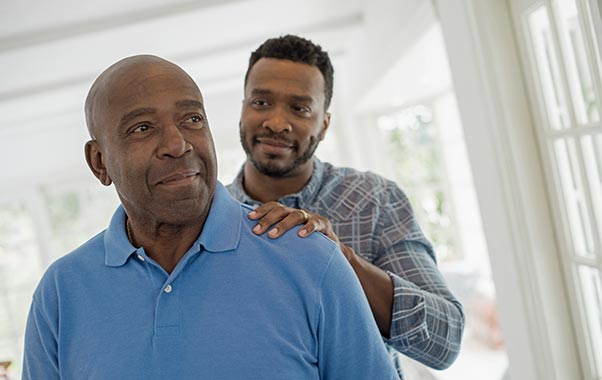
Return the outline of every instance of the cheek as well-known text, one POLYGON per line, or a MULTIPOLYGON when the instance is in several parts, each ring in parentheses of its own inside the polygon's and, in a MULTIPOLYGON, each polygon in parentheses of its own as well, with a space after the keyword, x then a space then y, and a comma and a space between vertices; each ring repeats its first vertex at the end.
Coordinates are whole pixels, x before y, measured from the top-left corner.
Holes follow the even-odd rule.
POLYGON ((255 128, 261 127, 263 123, 263 116, 257 112, 252 110, 248 111, 242 113, 239 126, 241 130, 249 131, 255 128))

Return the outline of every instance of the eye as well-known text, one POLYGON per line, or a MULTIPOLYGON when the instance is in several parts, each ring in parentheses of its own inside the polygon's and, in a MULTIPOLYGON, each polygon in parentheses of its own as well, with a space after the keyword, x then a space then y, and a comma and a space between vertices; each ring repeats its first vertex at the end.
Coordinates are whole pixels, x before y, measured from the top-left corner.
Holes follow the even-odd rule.
POLYGON ((152 127, 148 124, 140 124, 136 126, 129 132, 132 133, 142 133, 147 131, 152 127))
POLYGON ((203 115, 199 114, 190 114, 192 115, 187 115, 184 119, 182 123, 182 125, 186 126, 190 128, 199 129, 203 127, 205 123, 205 118, 203 115))
POLYGON ((196 114, 198 115, 193 115, 189 117, 186 121, 194 123, 201 123, 204 121, 204 117, 200 115, 196 114))
POLYGON ((294 112, 306 114, 311 113, 311 109, 309 107, 301 105, 294 105, 290 108, 292 108, 294 112))
POLYGON ((251 102, 252 106, 253 106, 256 108, 263 108, 269 106, 269 102, 267 100, 263 99, 253 99, 251 102))

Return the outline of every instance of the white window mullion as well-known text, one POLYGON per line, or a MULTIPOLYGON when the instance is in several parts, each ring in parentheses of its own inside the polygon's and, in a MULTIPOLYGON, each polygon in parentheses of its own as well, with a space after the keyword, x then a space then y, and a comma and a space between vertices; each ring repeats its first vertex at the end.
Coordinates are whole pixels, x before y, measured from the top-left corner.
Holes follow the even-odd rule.
POLYGON ((541 128, 540 133, 545 141, 552 141, 559 138, 580 137, 594 134, 599 133, 602 127, 602 123, 597 122, 590 125, 580 127, 577 129, 572 129, 554 130, 549 128, 545 129, 541 128))
POLYGON ((589 266, 595 268, 599 266, 599 262, 598 258, 595 258, 597 259, 580 256, 574 256, 573 260, 572 258, 573 263, 578 265, 589 266))

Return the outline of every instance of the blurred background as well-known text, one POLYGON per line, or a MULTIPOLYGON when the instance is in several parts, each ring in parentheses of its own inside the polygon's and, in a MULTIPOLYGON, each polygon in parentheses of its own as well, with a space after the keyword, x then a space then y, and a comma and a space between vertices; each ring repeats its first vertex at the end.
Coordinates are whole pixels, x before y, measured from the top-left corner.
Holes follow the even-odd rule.
POLYGON ((88 139, 82 106, 91 83, 105 67, 126 56, 143 53, 159 55, 180 65, 197 81, 203 93, 219 159, 219 179, 227 184, 234 178, 246 157, 239 143, 238 124, 247 62, 251 52, 267 38, 294 33, 317 42, 330 53, 336 73, 331 128, 316 153, 323 161, 373 171, 396 181, 409 195, 425 233, 435 244, 439 265, 453 291, 465 305, 467 324, 461 355, 450 369, 434 372, 408 359, 405 367, 408 380, 602 379, 602 207, 601 44, 602 26, 600 6, 596 0, 188 0, 106 0, 101 2, 4 0, 0 8, 0 379, 20 379, 24 326, 33 290, 46 266, 105 228, 118 202, 114 189, 100 186, 84 163, 83 146, 88 139))

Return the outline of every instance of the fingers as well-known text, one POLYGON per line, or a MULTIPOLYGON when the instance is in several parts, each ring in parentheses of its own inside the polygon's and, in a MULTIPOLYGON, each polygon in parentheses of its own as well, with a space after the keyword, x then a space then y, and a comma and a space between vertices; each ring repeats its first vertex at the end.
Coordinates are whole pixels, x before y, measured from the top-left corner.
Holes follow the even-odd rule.
POLYGON ((255 220, 260 218, 267 214, 274 209, 278 210, 280 208, 286 208, 286 207, 276 202, 271 201, 266 203, 259 206, 249 213, 248 216, 250 219, 255 220))
POLYGON ((253 227, 253 232, 259 235, 263 234, 269 229, 271 231, 270 237, 277 237, 282 234, 275 231, 272 232, 275 228, 285 228, 282 233, 287 230, 298 224, 302 221, 303 216, 294 209, 282 205, 275 202, 269 202, 260 206, 248 214, 249 219, 257 220, 257 224, 253 227), (283 225, 282 222, 286 222, 283 225), (270 226, 274 226, 271 229, 270 226))
MULTIPOLYGON (((290 213, 281 220, 269 228, 268 235, 271 238, 276 238, 280 236, 292 228, 303 223, 305 219, 304 215, 297 210, 293 208, 290 213)), ((308 232, 306 231, 302 236, 301 231, 307 227, 307 223, 303 228, 303 229, 299 231, 299 235, 303 237, 311 233, 312 229, 308 232)), ((309 213, 308 216, 309 219, 309 213)))
POLYGON ((325 218, 317 214, 303 210, 287 207, 276 202, 268 202, 258 207, 249 213, 248 217, 253 220, 257 220, 257 224, 253 227, 253 232, 260 235, 267 231, 270 238, 277 238, 295 226, 305 224, 298 232, 299 236, 304 237, 309 235, 315 231, 321 231, 332 239, 338 241, 332 230, 330 222, 325 218))

